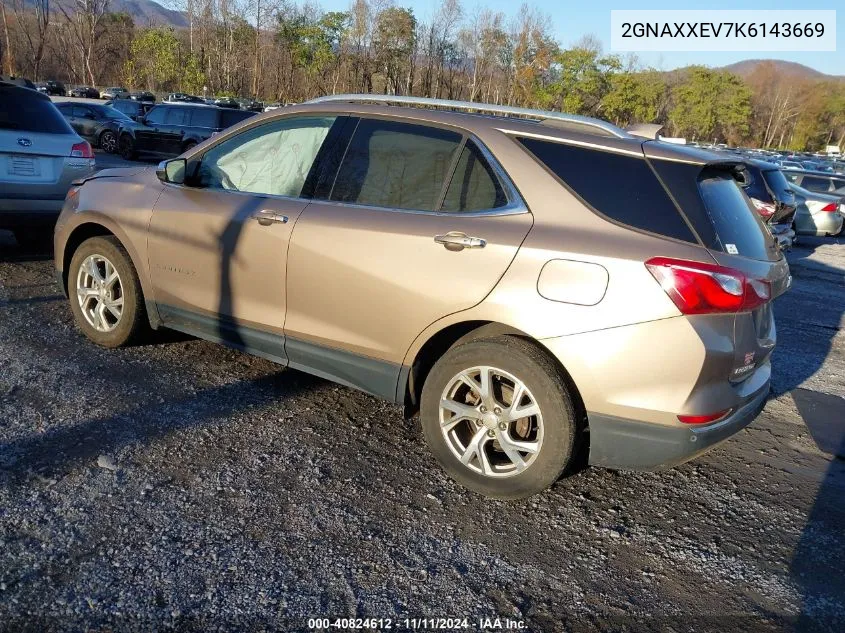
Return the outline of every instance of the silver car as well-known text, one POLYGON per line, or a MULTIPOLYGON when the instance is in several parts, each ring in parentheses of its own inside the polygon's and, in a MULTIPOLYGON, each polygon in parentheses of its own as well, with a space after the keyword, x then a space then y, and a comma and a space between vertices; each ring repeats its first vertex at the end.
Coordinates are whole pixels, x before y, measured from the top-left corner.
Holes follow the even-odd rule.
POLYGON ((790 182, 790 187, 794 193, 797 207, 793 225, 797 234, 802 235, 837 235, 842 231, 845 220, 845 196, 832 193, 824 193, 807 190, 790 182))
POLYGON ((96 167, 91 145, 78 136, 46 95, 5 82, 0 82, 0 229, 11 229, 20 243, 32 241, 40 234, 48 235, 58 216, 72 181, 91 174, 96 167))

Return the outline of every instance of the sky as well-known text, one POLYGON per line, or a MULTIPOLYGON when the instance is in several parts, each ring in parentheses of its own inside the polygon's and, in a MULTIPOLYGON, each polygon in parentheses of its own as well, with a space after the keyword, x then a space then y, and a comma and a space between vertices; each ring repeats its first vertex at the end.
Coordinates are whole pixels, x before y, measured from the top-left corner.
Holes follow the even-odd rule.
MULTIPOLYGON (((595 35, 603 42, 606 52, 610 52, 610 10, 615 9, 737 9, 750 10, 775 9, 837 9, 837 52, 814 53, 773 51, 764 53, 725 52, 717 53, 685 52, 661 53, 636 53, 644 65, 666 70, 693 64, 702 64, 715 67, 722 66, 746 59, 771 58, 797 62, 831 75, 845 75, 845 2, 841 0, 709 0, 705 3, 680 0, 674 1, 647 1, 631 3, 624 0, 530 0, 530 4, 538 8, 551 17, 555 38, 565 46, 571 45, 588 33, 595 35)), ((462 0, 465 12, 470 15, 481 6, 502 12, 509 17, 516 13, 522 0, 462 0)), ((411 7, 419 20, 429 21, 439 5, 441 0, 393 0, 396 6, 411 7)), ((325 10, 347 10, 351 4, 350 0, 317 0, 325 10)))

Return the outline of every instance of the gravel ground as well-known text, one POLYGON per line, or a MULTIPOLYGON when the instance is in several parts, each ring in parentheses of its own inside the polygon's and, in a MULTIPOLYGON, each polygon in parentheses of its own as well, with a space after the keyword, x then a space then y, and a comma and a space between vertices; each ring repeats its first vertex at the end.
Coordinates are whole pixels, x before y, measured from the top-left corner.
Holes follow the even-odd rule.
POLYGON ((74 327, 70 310, 53 280, 50 256, 20 252, 8 234, 0 234, 0 631, 308 630, 308 617, 393 618, 393 629, 405 629, 404 617, 468 617, 470 631, 484 628, 478 617, 510 617, 532 631, 841 631, 845 629, 844 462, 832 455, 845 453, 845 240, 807 240, 790 255, 796 285, 777 304, 779 335, 773 396, 757 421, 730 441, 690 464, 656 474, 584 469, 527 502, 488 501, 455 485, 440 471, 425 448, 417 421, 404 422, 399 408, 366 395, 202 341, 169 334, 146 346, 110 351, 92 346, 74 327))

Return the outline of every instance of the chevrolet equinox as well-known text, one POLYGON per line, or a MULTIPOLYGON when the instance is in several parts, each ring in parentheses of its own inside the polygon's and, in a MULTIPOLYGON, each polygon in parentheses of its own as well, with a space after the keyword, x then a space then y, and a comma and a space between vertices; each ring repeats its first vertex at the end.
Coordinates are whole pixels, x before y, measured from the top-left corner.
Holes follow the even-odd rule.
POLYGON ((403 404, 408 417, 419 412, 424 436, 437 461, 457 482, 493 498, 520 498, 548 488, 585 450, 591 464, 620 469, 648 469, 679 464, 698 455, 752 422, 768 395, 775 335, 772 302, 792 282, 786 261, 737 181, 741 160, 635 136, 603 121, 558 113, 415 98, 340 95, 258 115, 158 166, 105 170, 77 181, 69 192, 55 232, 55 264, 79 328, 97 344, 114 348, 135 341, 147 328, 167 327, 233 347, 403 404))

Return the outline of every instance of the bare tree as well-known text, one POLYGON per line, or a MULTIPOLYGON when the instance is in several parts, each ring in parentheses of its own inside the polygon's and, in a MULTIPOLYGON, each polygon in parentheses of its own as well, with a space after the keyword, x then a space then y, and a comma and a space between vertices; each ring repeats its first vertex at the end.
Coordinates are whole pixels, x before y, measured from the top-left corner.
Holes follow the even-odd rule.
POLYGON ((101 24, 104 16, 108 10, 110 0, 74 0, 71 6, 67 8, 60 3, 59 7, 66 20, 82 58, 83 74, 91 85, 96 85, 96 78, 93 71, 92 58, 101 29, 101 24))

